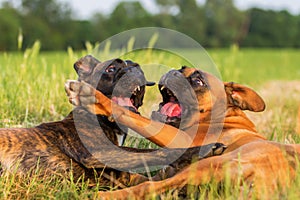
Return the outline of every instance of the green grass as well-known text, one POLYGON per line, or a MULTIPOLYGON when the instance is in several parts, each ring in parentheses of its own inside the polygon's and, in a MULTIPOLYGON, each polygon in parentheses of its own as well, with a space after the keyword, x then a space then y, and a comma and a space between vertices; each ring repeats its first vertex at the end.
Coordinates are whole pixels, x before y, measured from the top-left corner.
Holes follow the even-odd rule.
POLYGON ((299 50, 289 49, 250 49, 238 50, 234 49, 228 50, 213 50, 209 52, 216 64, 218 66, 224 81, 233 81, 249 85, 253 87, 258 86, 262 84, 267 81, 274 80, 299 80, 300 75, 300 71, 299 62, 300 64, 299 50))
MULTIPOLYGON (((64 84, 67 79, 76 79, 76 74, 73 68, 73 63, 80 57, 91 52, 91 48, 86 51, 74 52, 70 49, 65 52, 39 52, 39 46, 37 42, 33 48, 23 52, 0 52, 0 127, 31 127, 40 123, 55 120, 60 120, 70 112, 72 107, 68 102, 64 90, 64 84)), ((232 81, 242 83, 254 88, 266 99, 268 108, 264 114, 253 114, 249 113, 258 126, 258 130, 269 138, 282 142, 300 142, 299 137, 293 132, 296 125, 296 110, 300 102, 300 95, 299 82, 291 82, 300 78, 300 50, 288 49, 279 50, 271 49, 239 49, 233 47, 229 49, 208 49, 209 54, 219 70, 224 81, 232 81)), ((12 173, 4 173, 0 178, 0 199, 94 199, 99 187, 89 188, 87 183, 81 181, 75 182, 68 178, 62 179, 55 176, 40 178, 39 174, 31 176, 20 177, 12 173)), ((122 58, 131 59, 141 64, 148 79, 158 81, 161 74, 172 68, 178 68, 184 65, 188 65, 190 61, 166 52, 134 52, 122 56, 122 58)), ((189 188, 189 197, 193 199, 236 199, 241 197, 240 186, 230 187, 230 182, 225 182, 223 192, 213 183, 195 188, 189 188)), ((151 110, 155 110, 160 99, 156 86, 147 89, 144 108, 140 109, 143 115, 150 116, 151 110)), ((279 192, 273 199, 298 199, 300 195, 298 187, 300 180, 298 177, 288 192, 279 192)), ((200 56, 196 67, 210 70, 209 66, 210 62, 209 57, 200 56)), ((100 60, 105 60, 116 56, 117 52, 102 52, 100 60)), ((131 146, 138 146, 149 147, 149 143, 140 144, 136 141, 132 140, 131 146)), ((165 199, 176 198, 176 192, 164 194, 165 199)), ((184 52, 199 58, 191 50, 184 52)))

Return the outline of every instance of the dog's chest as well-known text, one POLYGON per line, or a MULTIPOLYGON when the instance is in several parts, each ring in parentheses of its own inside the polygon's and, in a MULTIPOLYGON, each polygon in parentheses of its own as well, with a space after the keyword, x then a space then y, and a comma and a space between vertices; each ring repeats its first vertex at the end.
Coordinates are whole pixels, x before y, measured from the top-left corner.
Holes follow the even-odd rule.
POLYGON ((118 145, 118 146, 122 146, 124 144, 126 137, 127 134, 123 133, 118 134, 120 133, 116 134, 118 145))
POLYGON ((110 141, 114 144, 120 146, 122 146, 124 144, 127 134, 128 133, 121 131, 123 130, 117 129, 113 129, 107 128, 109 129, 104 130, 105 134, 110 141))
POLYGON ((124 127, 117 123, 108 121, 107 118, 102 118, 97 120, 100 122, 100 125, 104 132, 106 136, 110 141, 116 145, 121 146, 124 144, 127 134, 128 128, 124 127))

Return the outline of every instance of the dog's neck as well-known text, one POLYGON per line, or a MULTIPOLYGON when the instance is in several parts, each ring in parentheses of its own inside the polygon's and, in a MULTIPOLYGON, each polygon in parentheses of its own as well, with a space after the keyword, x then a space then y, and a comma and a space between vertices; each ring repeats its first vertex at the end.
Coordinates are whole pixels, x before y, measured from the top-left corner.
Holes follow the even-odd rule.
POLYGON ((185 130, 191 137, 195 136, 194 143, 198 145, 206 144, 218 141, 224 143, 224 142, 228 145, 234 142, 239 139, 240 133, 247 132, 250 138, 256 139, 266 139, 258 133, 252 121, 248 118, 244 112, 238 108, 233 107, 229 107, 226 111, 226 113, 220 114, 220 117, 216 119, 211 119, 209 116, 212 114, 205 114, 208 116, 200 118, 200 123, 196 124, 185 130))
POLYGON ((204 114, 200 114, 200 118, 198 122, 199 125, 200 123, 200 127, 213 126, 222 126, 223 128, 222 127, 223 130, 235 128, 233 129, 244 129, 257 133, 256 127, 253 123, 241 109, 234 107, 229 107, 225 112, 225 113, 214 111, 216 113, 212 115, 210 110, 208 113, 204 114))
POLYGON ((224 121, 224 129, 233 129, 231 128, 240 129, 244 129, 257 133, 257 131, 255 126, 253 123, 247 116, 243 111, 238 108, 232 107, 231 107, 227 109, 226 115, 224 121))

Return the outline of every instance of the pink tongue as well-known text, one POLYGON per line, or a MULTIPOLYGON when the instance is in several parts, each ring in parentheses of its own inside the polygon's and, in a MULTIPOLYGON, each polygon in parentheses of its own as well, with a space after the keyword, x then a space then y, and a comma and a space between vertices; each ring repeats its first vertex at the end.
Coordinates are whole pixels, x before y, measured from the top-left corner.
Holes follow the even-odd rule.
POLYGON ((179 117, 181 114, 181 108, 179 104, 172 102, 170 102, 166 104, 161 108, 161 111, 160 109, 161 114, 165 115, 169 117, 179 117))
POLYGON ((130 101, 130 98, 126 97, 127 98, 119 97, 112 97, 112 101, 117 104, 124 107, 127 106, 127 107, 131 107, 135 108, 134 104, 133 106, 131 99, 130 101))

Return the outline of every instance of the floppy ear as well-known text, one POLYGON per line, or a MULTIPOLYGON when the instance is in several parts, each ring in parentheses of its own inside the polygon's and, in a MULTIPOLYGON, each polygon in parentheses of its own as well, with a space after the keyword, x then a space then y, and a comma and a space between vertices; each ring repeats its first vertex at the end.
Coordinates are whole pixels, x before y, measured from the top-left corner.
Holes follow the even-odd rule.
POLYGON ((249 110, 255 112, 259 112, 264 110, 265 108, 265 104, 262 98, 253 90, 245 86, 231 82, 226 82, 225 84, 224 82, 225 90, 225 91, 228 97, 228 104, 234 106, 236 106, 243 110, 249 110))
POLYGON ((74 68, 78 76, 84 76, 88 75, 92 72, 96 65, 100 63, 100 61, 93 57, 94 56, 88 55, 86 56, 81 58, 74 64, 74 68))

